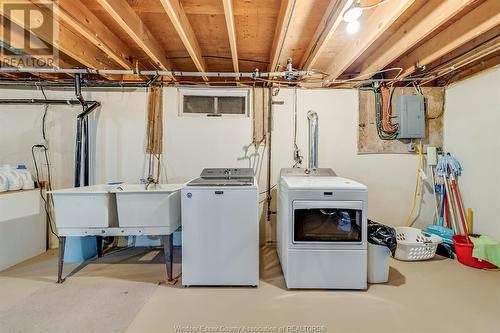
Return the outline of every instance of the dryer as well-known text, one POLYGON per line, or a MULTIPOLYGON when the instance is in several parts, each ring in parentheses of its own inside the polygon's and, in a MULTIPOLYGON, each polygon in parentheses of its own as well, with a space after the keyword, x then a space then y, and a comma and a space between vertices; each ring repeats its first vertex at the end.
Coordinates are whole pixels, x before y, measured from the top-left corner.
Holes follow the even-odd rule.
POLYGON ((303 169, 283 169, 280 176, 278 192, 277 249, 287 287, 292 288, 351 289, 367 289, 367 206, 368 192, 366 186, 352 180, 336 176, 331 169, 315 169, 312 174, 303 169))
POLYGON ((217 168, 204 170, 199 178, 193 180, 182 187, 182 284, 186 286, 195 285, 242 285, 257 286, 259 279, 259 229, 258 206, 258 188, 253 169, 217 168))

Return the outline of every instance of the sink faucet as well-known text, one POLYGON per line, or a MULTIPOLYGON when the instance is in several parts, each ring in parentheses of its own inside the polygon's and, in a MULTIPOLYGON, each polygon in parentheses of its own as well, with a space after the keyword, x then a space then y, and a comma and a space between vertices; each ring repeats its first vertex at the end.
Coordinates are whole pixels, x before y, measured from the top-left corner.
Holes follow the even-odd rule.
POLYGON ((145 186, 145 190, 148 190, 151 184, 157 184, 157 183, 153 177, 149 175, 147 179, 141 179, 141 184, 144 184, 145 186))

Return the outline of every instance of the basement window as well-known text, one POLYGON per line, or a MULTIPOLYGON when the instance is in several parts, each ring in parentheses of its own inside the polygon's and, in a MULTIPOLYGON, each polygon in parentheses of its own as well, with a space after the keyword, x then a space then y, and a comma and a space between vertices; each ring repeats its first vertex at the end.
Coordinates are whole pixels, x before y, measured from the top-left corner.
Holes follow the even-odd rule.
POLYGON ((229 116, 248 116, 249 91, 248 89, 228 88, 230 89, 199 88, 179 88, 180 111, 179 114, 184 115, 199 115, 212 117, 229 116))

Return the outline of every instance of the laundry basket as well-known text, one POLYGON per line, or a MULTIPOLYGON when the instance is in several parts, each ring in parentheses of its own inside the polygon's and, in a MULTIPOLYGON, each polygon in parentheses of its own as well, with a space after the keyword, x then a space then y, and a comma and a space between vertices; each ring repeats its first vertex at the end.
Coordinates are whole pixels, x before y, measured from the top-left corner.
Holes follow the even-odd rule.
POLYGON ((404 261, 417 261, 430 259, 435 256, 438 244, 442 243, 442 238, 438 236, 427 233, 419 229, 410 227, 397 227, 396 230, 397 247, 396 249, 395 258, 404 261))

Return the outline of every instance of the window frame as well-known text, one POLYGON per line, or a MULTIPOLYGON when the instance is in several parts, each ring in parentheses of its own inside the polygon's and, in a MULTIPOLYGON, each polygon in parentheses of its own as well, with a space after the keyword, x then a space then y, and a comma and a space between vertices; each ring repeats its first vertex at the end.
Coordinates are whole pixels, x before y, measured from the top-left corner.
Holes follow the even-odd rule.
POLYGON ((193 88, 183 87, 178 89, 178 97, 179 101, 178 114, 180 116, 199 116, 212 118, 229 117, 250 117, 250 89, 246 88, 193 88), (214 113, 188 113, 184 112, 184 96, 199 96, 214 97, 214 113), (241 97, 245 98, 244 106, 246 111, 242 114, 218 113, 218 97, 241 97))

